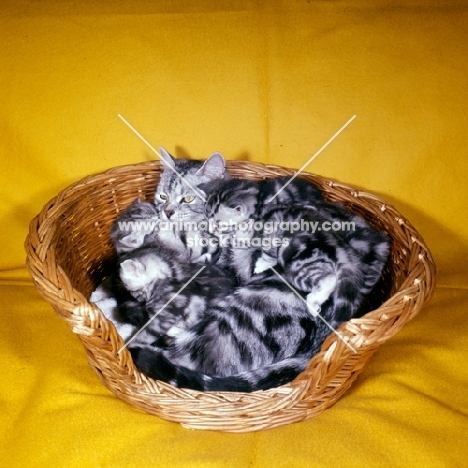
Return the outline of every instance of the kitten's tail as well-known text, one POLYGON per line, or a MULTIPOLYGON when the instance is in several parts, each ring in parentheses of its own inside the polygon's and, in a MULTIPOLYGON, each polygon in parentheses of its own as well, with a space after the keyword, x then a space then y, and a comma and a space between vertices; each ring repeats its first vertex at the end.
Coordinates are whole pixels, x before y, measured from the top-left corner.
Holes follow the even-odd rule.
POLYGON ((235 375, 224 377, 212 376, 171 363, 162 353, 143 347, 137 347, 130 349, 136 367, 148 377, 169 383, 177 387, 203 391, 253 392, 259 390, 265 390, 285 384, 291 381, 306 369, 310 356, 305 355, 288 358, 255 370, 245 371, 235 375))

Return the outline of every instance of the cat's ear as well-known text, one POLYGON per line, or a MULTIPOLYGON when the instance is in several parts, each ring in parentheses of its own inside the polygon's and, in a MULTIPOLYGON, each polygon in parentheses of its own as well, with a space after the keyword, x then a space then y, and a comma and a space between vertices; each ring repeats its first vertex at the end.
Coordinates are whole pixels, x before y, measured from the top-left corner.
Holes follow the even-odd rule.
POLYGON ((240 215, 244 215, 246 211, 246 210, 245 206, 240 204, 240 205, 235 206, 233 209, 236 214, 240 215))
POLYGON ((145 270, 144 265, 141 263, 131 259, 128 259, 123 261, 120 265, 121 270, 124 275, 126 276, 137 277, 143 274, 145 270))
POLYGON ((121 246, 126 248, 127 249, 131 250, 135 249, 139 247, 143 244, 145 233, 137 232, 133 232, 121 238, 119 242, 120 242, 121 246))
POLYGON ((225 171, 225 162, 224 158, 220 153, 216 152, 211 155, 205 162, 202 167, 198 172, 201 175, 207 176, 211 180, 222 179, 224 175, 225 171))
POLYGON ((255 210, 255 207, 257 202, 257 198, 253 196, 244 196, 242 203, 240 203, 232 208, 234 212, 237 216, 246 217, 247 217, 253 214, 255 210))
POLYGON ((161 161, 164 165, 169 166, 173 168, 175 167, 175 160, 164 148, 160 146, 159 148, 159 152, 161 157, 161 161))

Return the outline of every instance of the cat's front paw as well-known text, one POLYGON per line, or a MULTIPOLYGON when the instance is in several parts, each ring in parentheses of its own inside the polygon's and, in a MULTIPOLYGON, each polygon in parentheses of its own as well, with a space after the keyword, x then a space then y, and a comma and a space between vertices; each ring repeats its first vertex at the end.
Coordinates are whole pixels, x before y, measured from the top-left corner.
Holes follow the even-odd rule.
POLYGON ((276 265, 277 261, 274 259, 270 257, 262 256, 256 261, 254 270, 254 274, 258 274, 263 272, 270 268, 271 267, 276 265))
POLYGON ((307 294, 307 304, 309 311, 315 318, 320 312, 322 304, 327 300, 335 289, 337 283, 337 279, 335 275, 329 275, 321 280, 311 293, 307 294))
POLYGON ((320 314, 321 308, 321 304, 317 303, 317 302, 312 296, 311 298, 312 294, 308 294, 306 299, 307 303, 307 307, 310 314, 315 318, 320 314))
POLYGON ((173 325, 167 330, 166 335, 168 337, 169 337, 173 338, 178 336, 184 332, 185 330, 184 328, 177 325, 173 325))

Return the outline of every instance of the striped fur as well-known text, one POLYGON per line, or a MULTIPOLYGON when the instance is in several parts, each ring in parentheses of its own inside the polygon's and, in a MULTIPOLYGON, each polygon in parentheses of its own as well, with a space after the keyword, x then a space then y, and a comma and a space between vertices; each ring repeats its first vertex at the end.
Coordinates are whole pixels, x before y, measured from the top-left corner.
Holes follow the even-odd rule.
MULTIPOLYGON (((338 205, 325 203, 318 188, 298 177, 271 203, 266 203, 286 181, 286 177, 256 182, 226 178, 221 155, 216 154, 205 162, 175 160, 161 148, 165 166, 155 197, 155 210, 161 221, 203 221, 207 218, 222 222, 232 215, 238 221, 249 219, 268 221, 354 221, 358 229, 353 233, 291 233, 278 227, 271 232, 242 233, 240 237, 259 236, 263 239, 274 236, 289 240, 277 247, 265 244, 260 247, 237 249, 227 246, 215 251, 199 246, 194 250, 190 243, 198 236, 212 236, 205 232, 156 232, 144 237, 140 248, 122 251, 119 257, 119 276, 116 281, 120 311, 127 321, 140 328, 150 323, 128 346, 137 367, 148 376, 181 387, 202 390, 247 392, 272 388, 290 381, 305 369, 310 359, 319 349, 330 330, 309 311, 319 311, 334 327, 356 315, 380 275, 388 250, 388 242, 385 236, 372 229, 360 218, 338 205), (266 266, 270 265, 298 291, 303 300, 298 297, 266 266), (180 292, 181 288, 199 271, 200 264, 218 258, 217 264, 210 264, 180 292), (171 167, 179 172, 196 190, 185 184, 172 172, 171 167), (205 205, 199 191, 208 199, 205 205)), ((137 218, 141 207, 133 207, 137 218)), ((227 232, 229 240, 236 234, 227 232)), ((139 247, 134 241, 129 247, 139 247)))
POLYGON ((304 370, 309 360, 319 349, 328 331, 315 323, 303 301, 294 294, 274 275, 269 272, 258 276, 248 285, 236 288, 232 277, 215 266, 208 266, 161 311, 162 308, 200 267, 179 262, 176 255, 163 248, 144 248, 122 256, 120 263, 120 279, 133 296, 133 302, 121 304, 121 309, 131 322, 139 303, 142 312, 136 325, 140 327, 149 323, 128 346, 137 367, 148 376, 165 381, 177 386, 201 390, 252 391, 274 387, 287 382, 304 370))
POLYGON ((110 234, 115 250, 119 254, 131 251, 142 246, 144 244, 148 244, 153 243, 157 235, 158 226, 160 218, 159 211, 153 203, 144 202, 137 198, 118 218, 112 226, 110 234), (144 229, 142 224, 139 225, 143 228, 136 230, 124 229, 122 223, 147 223, 148 228, 144 229))
POLYGON ((178 160, 174 159, 162 146, 160 151, 164 168, 155 194, 154 202, 160 214, 161 221, 174 223, 175 225, 183 223, 185 227, 177 231, 170 229, 161 229, 158 235, 158 240, 165 245, 177 251, 186 251, 191 263, 203 263, 211 261, 218 251, 216 243, 204 242, 209 240, 213 236, 206 230, 187 228, 190 223, 199 223, 205 221, 204 212, 204 200, 202 192, 196 187, 203 183, 211 183, 229 176, 225 168, 225 161, 221 154, 217 153, 212 154, 206 161, 178 160))
POLYGON ((269 266, 279 266, 284 272, 284 278, 296 289, 306 294, 311 313, 320 313, 335 327, 362 312, 362 306, 380 278, 389 253, 389 242, 387 236, 370 227, 363 219, 335 203, 327 203, 320 197, 312 196, 306 191, 295 190, 294 199, 288 200, 286 195, 270 204, 263 202, 273 195, 269 189, 275 185, 237 179, 213 183, 202 186, 208 198, 205 207, 206 215, 214 220, 216 225, 227 226, 234 220, 237 226, 250 220, 261 221, 264 229, 236 230, 217 235, 228 236, 230 242, 220 255, 220 266, 232 268, 240 281, 247 284, 260 272, 269 266), (315 232, 306 229, 292 230, 293 223, 308 226, 315 225, 315 232), (336 224, 350 228, 353 224, 355 229, 325 230, 325 226, 331 226, 336 224), (246 243, 239 247, 239 235, 246 243), (253 247, 255 237, 260 241, 253 247), (275 238, 278 244, 273 245, 275 238))
POLYGON ((204 263, 211 260, 218 250, 216 243, 200 242, 200 239, 207 240, 212 237, 207 230, 198 230, 184 229, 184 226, 205 221, 204 210, 204 201, 200 196, 201 192, 195 188, 200 184, 210 182, 229 176, 225 170, 224 158, 218 153, 214 153, 206 161, 188 160, 175 160, 164 148, 160 148, 163 164, 163 171, 155 194, 154 203, 143 202, 137 198, 117 219, 112 226, 110 235, 117 254, 128 252, 146 245, 162 244, 173 251, 184 254, 191 263, 204 263), (141 227, 144 222, 148 223, 148 227, 133 230, 122 230, 122 223, 133 222, 141 227))

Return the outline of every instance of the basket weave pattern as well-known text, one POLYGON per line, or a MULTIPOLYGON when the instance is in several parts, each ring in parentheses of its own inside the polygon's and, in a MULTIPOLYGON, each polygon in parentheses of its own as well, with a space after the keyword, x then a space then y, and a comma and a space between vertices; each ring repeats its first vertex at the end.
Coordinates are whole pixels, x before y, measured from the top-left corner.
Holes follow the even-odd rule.
MULTIPOLYGON (((403 325, 417 314, 432 295, 435 285, 435 266, 431 254, 418 232, 391 206, 376 196, 309 174, 303 174, 319 186, 328 200, 340 202, 369 221, 374 226, 387 232, 392 240, 391 259, 382 276, 391 286, 389 298, 383 305, 361 318, 352 320, 341 325, 338 332, 358 351, 354 354, 334 333, 329 336, 318 353, 310 362, 307 369, 292 382, 274 389, 250 393, 218 392, 202 392, 176 388, 168 384, 147 378, 136 369, 127 348, 118 353, 124 344, 111 322, 105 318, 99 308, 87 301, 91 293, 109 274, 114 255, 109 233, 113 220, 136 198, 152 200, 160 174, 160 162, 153 161, 130 166, 119 167, 98 175, 90 176, 71 186, 49 202, 32 222, 25 245, 27 253, 27 267, 39 291, 78 336, 83 344, 90 364, 108 389, 135 407, 191 428, 239 432, 266 429, 311 418, 333 405, 355 380, 378 347, 400 330, 403 325)), ((231 175, 252 179, 294 174, 294 170, 254 163, 228 161, 227 166, 231 175)))

